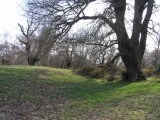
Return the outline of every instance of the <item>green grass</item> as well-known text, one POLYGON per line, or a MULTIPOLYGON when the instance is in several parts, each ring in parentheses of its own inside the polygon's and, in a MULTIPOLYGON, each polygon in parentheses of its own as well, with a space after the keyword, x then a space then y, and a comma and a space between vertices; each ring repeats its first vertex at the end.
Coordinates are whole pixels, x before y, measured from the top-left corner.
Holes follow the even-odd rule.
POLYGON ((87 77, 83 77, 75 74, 70 70, 33 66, 35 67, 25 66, 0 66, 0 120, 6 119, 25 120, 31 119, 58 120, 119 120, 160 120, 160 84, 158 78, 149 78, 147 81, 130 83, 119 80, 115 80, 113 83, 109 83, 105 80, 95 79, 87 77))

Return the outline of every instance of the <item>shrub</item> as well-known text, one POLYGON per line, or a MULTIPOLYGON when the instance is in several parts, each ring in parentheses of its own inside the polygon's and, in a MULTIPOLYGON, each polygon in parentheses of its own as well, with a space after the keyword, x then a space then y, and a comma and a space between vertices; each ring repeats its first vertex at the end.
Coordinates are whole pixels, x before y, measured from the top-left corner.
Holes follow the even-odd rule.
POLYGON ((155 72, 155 69, 153 65, 151 65, 147 68, 145 68, 142 70, 145 75, 148 76, 153 76, 155 72))
MULTIPOLYGON (((101 71, 102 68, 100 68, 92 66, 84 66, 86 67, 81 67, 75 70, 76 73, 80 74, 80 75, 93 77, 93 75, 94 75, 100 71, 101 71)), ((103 78, 105 76, 106 72, 107 71, 105 71, 101 73, 96 76, 96 78, 103 78)))
POLYGON ((96 69, 96 67, 90 66, 84 66, 86 67, 81 67, 76 70, 76 74, 77 73, 84 76, 92 76, 92 72, 96 69))

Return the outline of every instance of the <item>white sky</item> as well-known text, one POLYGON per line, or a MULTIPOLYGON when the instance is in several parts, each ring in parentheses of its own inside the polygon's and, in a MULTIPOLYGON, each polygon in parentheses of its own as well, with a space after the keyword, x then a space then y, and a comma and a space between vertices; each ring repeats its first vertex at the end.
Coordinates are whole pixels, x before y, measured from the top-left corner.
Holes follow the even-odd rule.
POLYGON ((21 11, 20 13, 20 9, 19 5, 21 1, 22 0, 0 0, 0 35, 8 33, 12 35, 17 34, 18 30, 18 26, 17 23, 25 20, 24 19, 22 16, 20 16, 21 11))
MULTIPOLYGON (((26 18, 23 17, 19 14, 23 14, 22 13, 21 9, 19 5, 21 5, 21 3, 25 0, 0 0, 0 37, 7 33, 10 35, 15 37, 16 35, 20 33, 20 31, 18 27, 18 23, 25 24, 26 22, 26 18)), ((156 2, 156 3, 160 4, 160 0, 155 0, 156 2)), ((0 38, 0 43, 2 42, 0 38)), ((151 45, 150 49, 152 47, 151 45)), ((159 16, 158 17, 160 20, 159 16)))

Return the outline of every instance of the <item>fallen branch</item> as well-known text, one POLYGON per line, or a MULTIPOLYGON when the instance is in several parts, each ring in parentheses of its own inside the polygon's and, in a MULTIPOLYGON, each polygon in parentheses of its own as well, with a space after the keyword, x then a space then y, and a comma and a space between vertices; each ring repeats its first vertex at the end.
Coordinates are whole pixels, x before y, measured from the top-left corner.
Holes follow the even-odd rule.
POLYGON ((120 55, 120 53, 117 53, 112 60, 101 66, 103 69, 98 72, 92 76, 94 78, 99 74, 105 70, 105 69, 109 68, 120 55))

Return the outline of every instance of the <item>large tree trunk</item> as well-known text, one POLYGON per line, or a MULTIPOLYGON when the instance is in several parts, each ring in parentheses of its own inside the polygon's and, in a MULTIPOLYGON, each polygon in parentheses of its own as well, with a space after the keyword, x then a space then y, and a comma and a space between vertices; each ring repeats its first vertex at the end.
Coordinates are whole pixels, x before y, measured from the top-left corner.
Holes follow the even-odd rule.
POLYGON ((126 68, 125 74, 124 72, 123 75, 123 79, 127 81, 139 81, 146 80, 146 79, 143 73, 142 72, 141 68, 141 64, 143 56, 140 55, 138 49, 134 48, 130 48, 130 49, 126 51, 128 52, 123 52, 122 56, 121 56, 123 61, 126 68))
POLYGON ((122 78, 127 81, 139 81, 146 80, 146 78, 141 69, 140 60, 139 62, 129 61, 128 59, 128 62, 124 62, 126 69, 125 74, 124 72, 122 76, 124 76, 122 78))
POLYGON ((68 61, 66 64, 66 68, 70 68, 71 66, 71 61, 68 61))
POLYGON ((125 22, 126 1, 127 0, 114 0, 111 2, 113 2, 116 19, 115 26, 115 28, 113 27, 116 33, 118 41, 118 49, 121 55, 121 56, 126 68, 125 76, 124 78, 128 81, 139 81, 145 79, 145 78, 141 70, 141 64, 143 56, 145 51, 147 35, 147 30, 150 18, 151 18, 153 8, 153 4, 154 0, 135 0, 134 12, 133 25, 132 34, 130 39, 126 29, 125 22), (145 9, 146 9, 146 12, 143 19, 142 18, 143 14, 145 9))
POLYGON ((28 63, 30 66, 34 66, 36 62, 40 60, 41 59, 36 58, 32 58, 28 57, 28 63))
POLYGON ((136 67, 135 63, 133 66, 133 64, 131 65, 126 67, 126 71, 123 73, 122 74, 122 79, 128 81, 132 82, 135 81, 139 81, 146 80, 146 78, 142 71, 141 70, 140 68, 139 70, 134 67, 135 65, 136 67))

